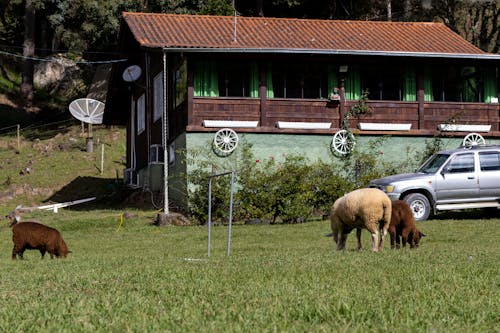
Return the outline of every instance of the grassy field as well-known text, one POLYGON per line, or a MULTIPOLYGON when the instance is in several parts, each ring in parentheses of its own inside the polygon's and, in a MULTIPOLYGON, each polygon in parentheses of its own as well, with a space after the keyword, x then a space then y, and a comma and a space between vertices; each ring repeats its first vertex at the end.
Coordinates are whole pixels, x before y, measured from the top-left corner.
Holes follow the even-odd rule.
POLYGON ((211 257, 207 257, 207 227, 157 227, 148 225, 154 217, 154 212, 129 211, 131 216, 120 225, 120 211, 102 210, 89 212, 61 210, 58 214, 40 211, 30 216, 59 229, 73 253, 65 260, 40 259, 39 251, 26 251, 24 261, 10 259, 12 246, 11 233, 4 220, 0 233, 0 331, 7 332, 387 332, 500 332, 500 255, 498 241, 500 222, 498 218, 470 220, 434 220, 417 225, 426 235, 418 250, 390 250, 387 245, 383 253, 371 253, 368 232, 363 233, 364 251, 355 251, 355 234, 349 235, 346 252, 334 252, 333 240, 325 235, 330 232, 328 221, 291 225, 235 225, 232 230, 231 257, 226 257, 227 227, 217 226, 212 229, 211 257))

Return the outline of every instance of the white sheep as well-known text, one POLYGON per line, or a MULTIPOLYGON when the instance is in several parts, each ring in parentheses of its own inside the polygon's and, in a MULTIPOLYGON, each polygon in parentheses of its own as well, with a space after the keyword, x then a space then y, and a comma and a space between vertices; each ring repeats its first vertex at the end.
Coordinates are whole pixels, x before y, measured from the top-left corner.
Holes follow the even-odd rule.
POLYGON ((383 249, 384 240, 390 224, 392 207, 390 198, 382 191, 374 188, 362 188, 346 194, 335 201, 330 212, 331 227, 333 233, 333 237, 337 245, 337 250, 344 250, 347 236, 353 229, 357 229, 357 235, 358 249, 361 249, 361 229, 365 227, 372 235, 372 250, 376 252, 383 249))

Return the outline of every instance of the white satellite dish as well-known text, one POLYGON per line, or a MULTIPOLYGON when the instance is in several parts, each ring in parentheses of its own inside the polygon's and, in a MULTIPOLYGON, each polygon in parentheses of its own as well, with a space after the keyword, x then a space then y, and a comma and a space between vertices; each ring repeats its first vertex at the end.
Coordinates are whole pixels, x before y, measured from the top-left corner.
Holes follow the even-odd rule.
POLYGON ((77 119, 85 123, 92 124, 101 124, 103 121, 103 116, 105 104, 97 100, 92 99, 88 98, 82 98, 74 100, 70 103, 69 108, 71 114, 77 119))
POLYGON ((137 80, 138 80, 141 75, 142 71, 140 67, 137 65, 133 65, 128 67, 123 71, 122 76, 123 80, 127 82, 133 82, 137 80))
POLYGON ((102 124, 105 104, 97 100, 88 98, 82 98, 74 100, 70 103, 69 108, 70 112, 74 117, 82 122, 82 129, 84 129, 83 123, 88 123, 87 152, 92 152, 93 150, 92 128, 92 124, 102 124))

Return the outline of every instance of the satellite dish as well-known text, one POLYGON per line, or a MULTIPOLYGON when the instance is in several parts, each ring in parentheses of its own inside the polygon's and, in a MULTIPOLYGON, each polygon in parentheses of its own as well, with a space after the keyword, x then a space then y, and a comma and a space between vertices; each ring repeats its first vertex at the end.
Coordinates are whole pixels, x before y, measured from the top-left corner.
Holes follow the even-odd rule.
POLYGON ((142 71, 140 67, 137 65, 133 65, 128 67, 123 71, 122 77, 124 81, 129 82, 133 82, 137 80, 138 80, 141 75, 142 71))
POLYGON ((88 98, 82 98, 74 100, 70 103, 69 108, 71 114, 77 119, 83 122, 90 124, 101 124, 103 120, 103 116, 105 104, 97 100, 92 99, 88 98))

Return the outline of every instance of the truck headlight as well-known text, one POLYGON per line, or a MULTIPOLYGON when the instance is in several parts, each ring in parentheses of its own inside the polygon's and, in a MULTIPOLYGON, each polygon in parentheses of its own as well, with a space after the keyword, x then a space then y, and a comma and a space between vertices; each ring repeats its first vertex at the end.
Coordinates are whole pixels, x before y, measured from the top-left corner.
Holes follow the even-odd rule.
POLYGON ((386 186, 385 187, 385 191, 388 193, 392 193, 394 190, 394 185, 388 185, 386 186))

